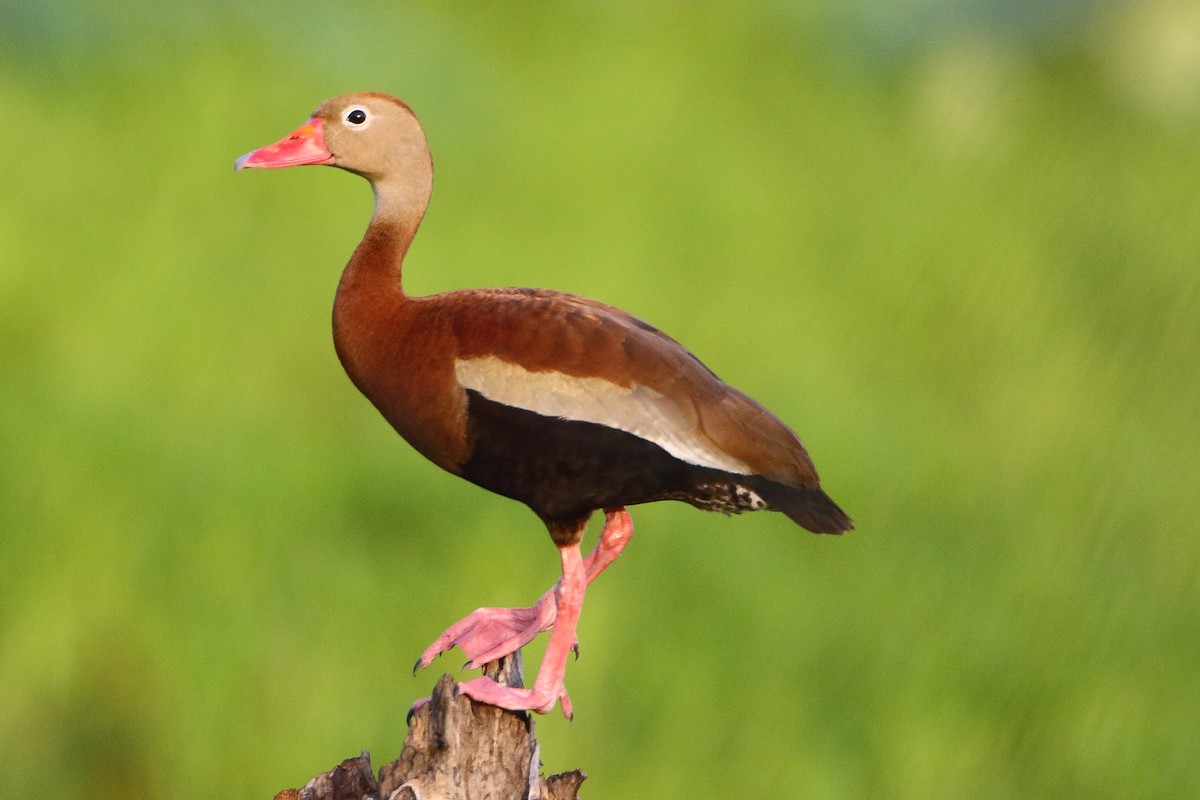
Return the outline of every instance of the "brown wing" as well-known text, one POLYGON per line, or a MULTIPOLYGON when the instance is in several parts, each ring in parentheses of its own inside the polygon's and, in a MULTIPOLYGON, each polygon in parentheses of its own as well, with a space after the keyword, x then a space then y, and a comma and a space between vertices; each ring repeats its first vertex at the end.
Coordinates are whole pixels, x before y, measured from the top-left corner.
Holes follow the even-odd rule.
POLYGON ((502 289, 456 292, 438 297, 445 311, 452 314, 460 383, 498 400, 541 413, 611 425, 659 443, 675 455, 696 464, 765 477, 795 487, 816 488, 819 477, 798 436, 761 405, 724 382, 679 343, 652 326, 616 308, 579 296, 542 290, 502 289))

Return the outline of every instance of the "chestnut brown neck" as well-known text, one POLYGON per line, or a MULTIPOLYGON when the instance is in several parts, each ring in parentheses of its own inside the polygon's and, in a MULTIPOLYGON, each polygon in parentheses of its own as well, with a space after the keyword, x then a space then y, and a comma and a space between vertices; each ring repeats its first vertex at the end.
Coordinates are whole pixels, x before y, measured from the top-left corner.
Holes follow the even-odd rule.
POLYGON ((338 291, 338 302, 347 293, 360 292, 404 295, 402 284, 402 263, 422 221, 431 193, 431 171, 402 181, 372 180, 375 197, 374 211, 368 228, 344 270, 338 291))

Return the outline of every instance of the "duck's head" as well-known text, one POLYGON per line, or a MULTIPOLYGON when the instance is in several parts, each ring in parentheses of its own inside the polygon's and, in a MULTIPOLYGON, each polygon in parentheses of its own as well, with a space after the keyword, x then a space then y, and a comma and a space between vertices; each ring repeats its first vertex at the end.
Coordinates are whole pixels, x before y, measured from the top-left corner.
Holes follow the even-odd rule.
POLYGON ((342 95, 323 102, 307 122, 282 140, 245 154, 236 160, 234 169, 252 168, 273 168, 313 164, 334 166, 362 175, 375 183, 411 174, 414 168, 428 167, 429 153, 424 133, 411 109, 400 100, 382 93, 360 92, 342 95))

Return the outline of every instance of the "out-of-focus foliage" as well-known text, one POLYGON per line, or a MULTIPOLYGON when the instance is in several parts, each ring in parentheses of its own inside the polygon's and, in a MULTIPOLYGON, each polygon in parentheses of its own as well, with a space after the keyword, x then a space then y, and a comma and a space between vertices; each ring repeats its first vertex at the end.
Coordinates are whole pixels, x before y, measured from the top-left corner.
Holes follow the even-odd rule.
POLYGON ((367 747, 381 760, 399 751, 408 703, 430 689, 438 671, 410 677, 412 659, 445 625, 480 604, 527 604, 555 579, 556 559, 543 529, 525 509, 438 472, 399 441, 344 377, 331 349, 327 318, 336 277, 371 212, 366 184, 334 169, 233 174, 234 156, 286 134, 325 96, 366 87, 402 95, 421 115, 434 148, 438 190, 406 272, 415 293, 472 285, 543 285, 598 296, 659 324, 798 429, 858 530, 841 539, 806 536, 775 514, 727 519, 671 504, 634 510, 639 532, 624 558, 592 587, 581 627, 583 657, 567 673, 577 718, 538 721, 548 769, 585 768, 588 797, 1183 798, 1200 783, 1200 556, 1197 443, 1200 377, 1200 9, 1192 1, 1005 3, 473 4, 294 3, 4 4, 0 38, 4 171, 0 207, 0 737, 6 797, 265 797, 367 747))

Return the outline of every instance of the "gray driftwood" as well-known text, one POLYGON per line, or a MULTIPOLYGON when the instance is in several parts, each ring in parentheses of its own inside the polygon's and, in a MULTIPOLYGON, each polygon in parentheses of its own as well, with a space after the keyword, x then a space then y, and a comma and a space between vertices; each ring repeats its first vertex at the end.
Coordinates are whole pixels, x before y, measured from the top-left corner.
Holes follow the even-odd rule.
MULTIPOLYGON (((399 757, 381 768, 377 779, 373 773, 368 752, 346 760, 330 771, 313 777, 302 789, 289 789, 278 793, 274 800, 578 800, 578 788, 586 776, 578 770, 547 777, 540 775, 540 752, 530 714, 499 709, 455 695, 455 684, 449 675, 441 676, 430 699, 410 714, 409 732, 399 757)), ((487 666, 484 673, 512 686, 522 686, 520 653, 487 666)))

